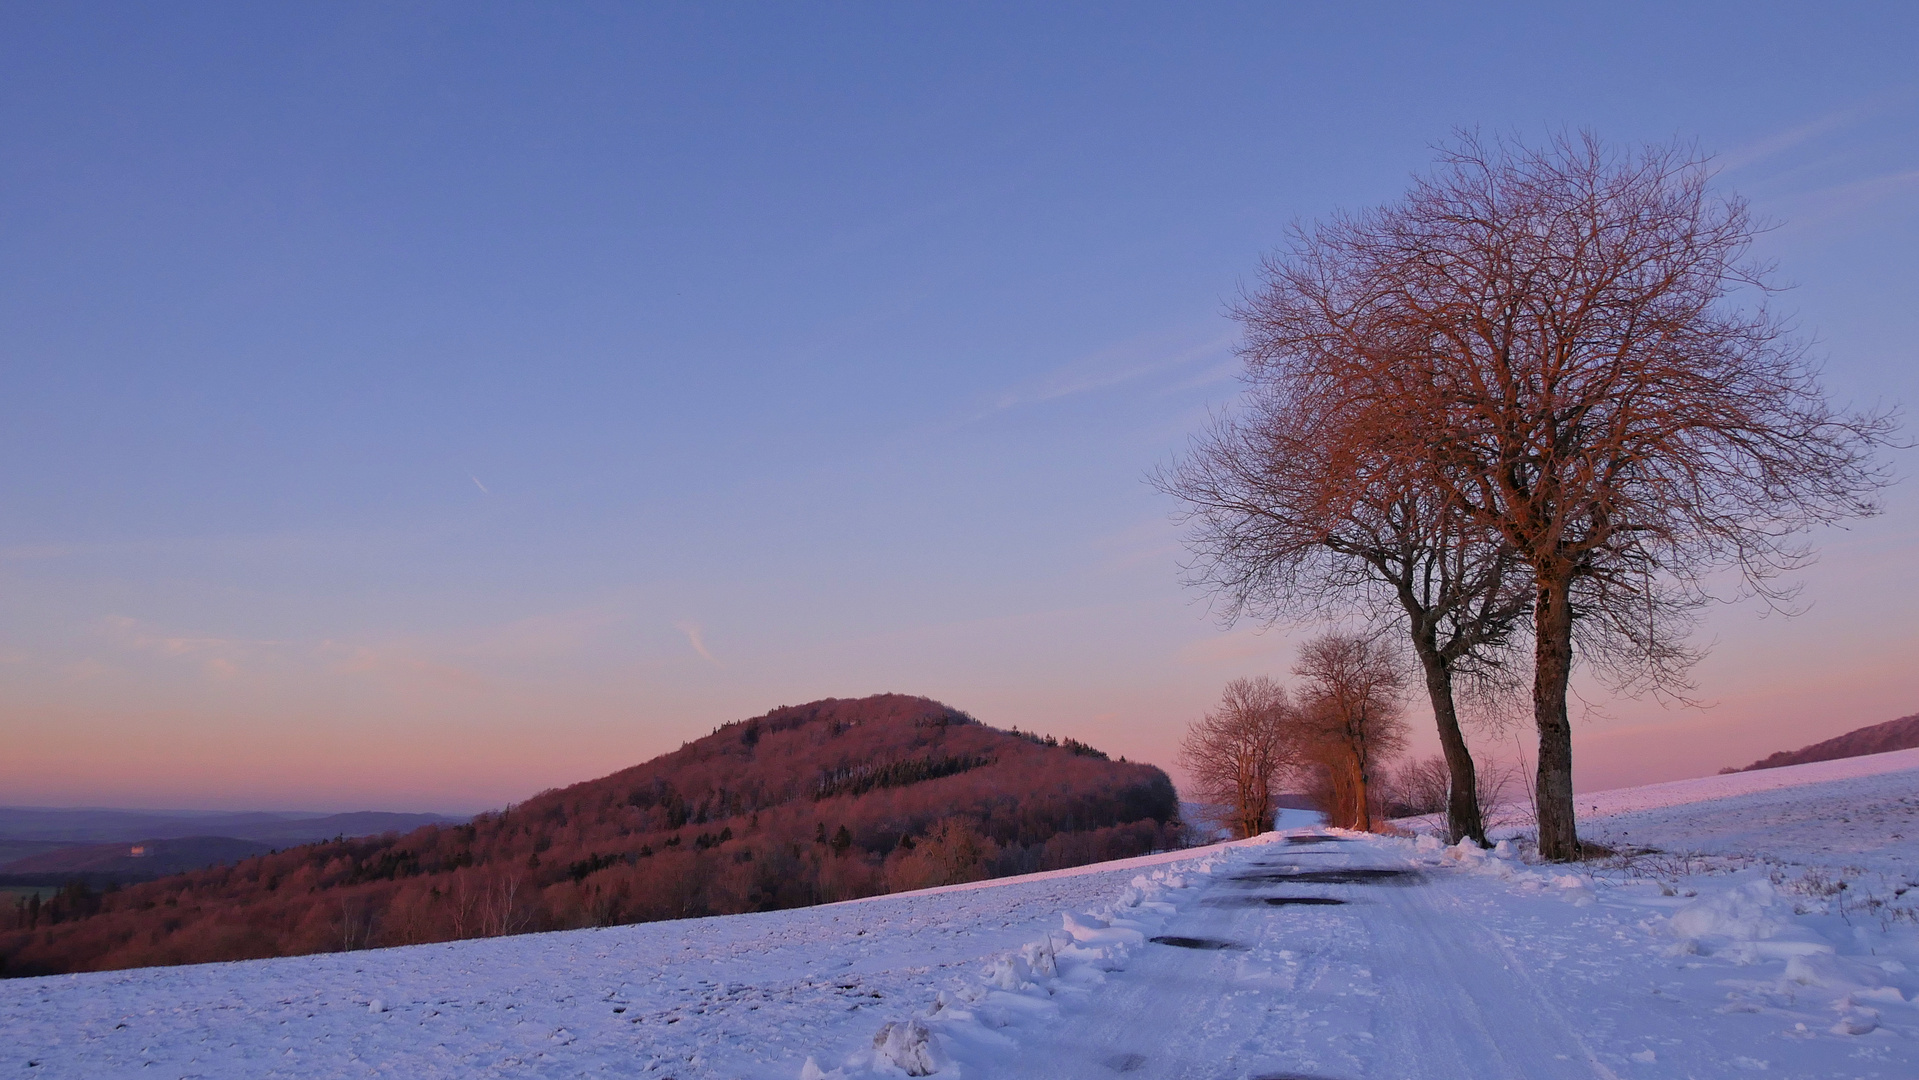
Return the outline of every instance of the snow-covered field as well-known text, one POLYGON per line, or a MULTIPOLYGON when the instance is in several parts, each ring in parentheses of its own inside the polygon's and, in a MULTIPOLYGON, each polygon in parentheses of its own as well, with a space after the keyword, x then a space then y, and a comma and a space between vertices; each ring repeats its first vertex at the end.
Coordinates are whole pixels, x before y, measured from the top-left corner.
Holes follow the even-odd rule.
POLYGON ((1581 796, 1585 834, 1655 852, 1572 869, 1530 865, 1507 849, 1489 856, 1423 838, 1277 836, 1101 866, 805 910, 280 960, 0 982, 0 1070, 40 1077, 644 1076, 777 1078, 919 1074, 966 1077, 1888 1077, 1919 1077, 1918 887, 1919 750, 1907 752, 1581 796))

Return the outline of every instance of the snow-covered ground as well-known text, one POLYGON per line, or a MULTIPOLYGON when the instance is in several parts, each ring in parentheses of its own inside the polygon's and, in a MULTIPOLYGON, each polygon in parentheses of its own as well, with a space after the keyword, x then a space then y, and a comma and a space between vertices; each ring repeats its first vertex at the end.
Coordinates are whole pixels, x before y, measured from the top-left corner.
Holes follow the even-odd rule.
POLYGON ((0 982, 0 1068, 17 1075, 86 1077, 637 1076, 777 1078, 922 1074, 969 1077, 1919 1077, 1919 926, 1915 925, 1919 751, 1905 752, 1580 797, 1587 835, 1657 851, 1570 869, 1403 838, 1291 835, 1067 871, 805 910, 292 959, 0 982))
POLYGON ((1578 798, 1583 834, 1605 842, 1718 855, 1766 857, 1788 863, 1905 877, 1906 882, 1919 882, 1919 748, 1876 755, 1597 793, 1578 798))

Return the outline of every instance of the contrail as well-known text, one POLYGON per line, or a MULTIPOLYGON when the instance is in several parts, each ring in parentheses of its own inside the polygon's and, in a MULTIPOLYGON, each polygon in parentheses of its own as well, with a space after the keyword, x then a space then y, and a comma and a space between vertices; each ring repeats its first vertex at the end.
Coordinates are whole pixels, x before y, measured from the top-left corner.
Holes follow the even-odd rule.
POLYGON ((477 477, 470 474, 470 477, 479 489, 485 494, 490 496, 490 490, 487 489, 485 485, 480 482, 477 477))
POLYGON ((710 652, 704 642, 702 630, 698 625, 687 623, 680 623, 676 626, 686 634, 693 649, 703 658, 716 666, 724 666, 710 652))

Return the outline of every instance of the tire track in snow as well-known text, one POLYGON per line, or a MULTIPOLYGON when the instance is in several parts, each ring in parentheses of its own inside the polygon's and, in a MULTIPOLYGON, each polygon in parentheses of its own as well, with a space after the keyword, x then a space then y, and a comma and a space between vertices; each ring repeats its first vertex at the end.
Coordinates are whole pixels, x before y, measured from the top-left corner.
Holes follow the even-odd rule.
POLYGON ((1457 1080, 1493 1077, 1520 1080, 1619 1080, 1587 1047, 1537 984, 1437 881, 1389 876, 1414 867, 1392 853, 1361 841, 1342 846, 1273 846, 1247 850, 1252 860, 1218 876, 1159 935, 1235 944, 1231 950, 1150 946, 1104 985, 1063 1006, 1061 1022, 1024 1040, 1017 1058, 992 1064, 992 1076, 1109 1080, 1122 1075, 1140 1080, 1361 1080, 1457 1080), (1273 895, 1344 903, 1267 904, 1273 895))
POLYGON ((1616 1074, 1601 1062, 1497 935, 1485 930, 1441 882, 1379 896, 1380 909, 1391 916, 1371 921, 1377 969, 1384 971, 1386 1006, 1378 1033, 1385 1067, 1374 1076, 1415 1078, 1500 1078, 1504 1080, 1617 1080, 1616 1074))

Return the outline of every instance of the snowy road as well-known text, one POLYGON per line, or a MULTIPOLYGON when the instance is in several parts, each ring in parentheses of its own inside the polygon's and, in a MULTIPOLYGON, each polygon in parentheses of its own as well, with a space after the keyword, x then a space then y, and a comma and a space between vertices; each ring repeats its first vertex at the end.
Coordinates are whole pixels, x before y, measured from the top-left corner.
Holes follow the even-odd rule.
POLYGON ((1324 841, 1276 847, 1209 886, 1190 913, 1170 922, 1151 945, 1105 991, 1090 1022, 1063 1025, 1056 1045, 1030 1047, 998 1075, 1070 1078, 1306 1077, 1509 1078, 1516 1080, 1611 1077, 1529 974, 1513 962, 1503 941, 1476 923, 1453 887, 1472 879, 1440 880, 1370 844, 1324 841))
POLYGON ((1648 933, 1645 916, 1685 901, 1614 893, 1601 904, 1587 887, 1516 890, 1501 877, 1422 865, 1397 844, 1363 841, 1282 844, 1244 851, 1250 858, 1221 872, 1156 933, 1129 963, 1096 991, 1067 1002, 1061 1020, 1002 1058, 969 1062, 969 1074, 1071 1080, 1244 1078, 1421 1080, 1673 1077, 1909 1077, 1918 1074, 1912 1008, 1905 1004, 1862 1038, 1833 1034, 1833 995, 1800 984, 1804 998, 1754 1006, 1736 986, 1769 987, 1752 965, 1681 955, 1648 933))

